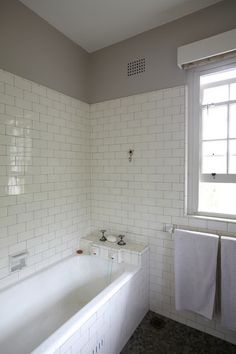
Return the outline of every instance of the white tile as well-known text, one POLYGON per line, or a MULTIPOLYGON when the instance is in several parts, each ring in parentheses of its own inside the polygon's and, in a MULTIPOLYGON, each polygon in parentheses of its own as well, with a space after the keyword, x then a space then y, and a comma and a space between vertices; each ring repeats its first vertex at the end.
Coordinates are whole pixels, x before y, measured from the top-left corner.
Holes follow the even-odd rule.
MULTIPOLYGON (((6 257, 6 247, 16 248, 27 242, 32 264, 37 264, 37 269, 41 269, 57 259, 57 254, 65 256, 71 253, 78 243, 78 235, 85 236, 90 230, 104 227, 118 233, 125 233, 128 239, 148 242, 151 247, 150 263, 152 276, 151 289, 151 302, 152 308, 183 322, 189 320, 189 325, 200 325, 184 316, 178 316, 172 307, 173 293, 173 245, 170 235, 163 232, 163 223, 169 223, 214 231, 235 233, 235 227, 233 223, 206 221, 188 218, 183 215, 184 187, 184 138, 185 134, 184 117, 185 87, 181 86, 89 105, 27 80, 0 70, 0 112, 1 116, 0 153, 1 158, 0 181, 0 221, 3 225, 0 240, 0 256, 6 257), (128 161, 128 149, 134 149, 133 162, 128 161), (157 293, 157 287, 161 298, 166 297, 166 302, 160 301, 153 295, 157 293), (160 275, 160 267, 165 275, 165 285, 160 275), (38 257, 37 250, 42 252, 45 258, 38 257), (13 195, 7 195, 11 189, 13 195), (14 187, 9 189, 11 182, 14 187)), ((0 281, 0 285, 15 282, 19 277, 6 275, 3 270, 4 280, 0 281)), ((213 327, 209 324, 208 329, 213 327)))
MULTIPOLYGON (((170 302, 173 297, 173 252, 174 244, 169 234, 162 232, 164 223, 172 223, 183 226, 212 231, 227 231, 227 224, 197 219, 188 218, 184 216, 184 154, 185 118, 183 112, 185 101, 185 90, 183 86, 166 89, 119 99, 117 105, 121 104, 122 109, 116 111, 120 117, 116 117, 110 110, 109 102, 91 105, 91 122, 92 136, 91 147, 92 153, 91 172, 92 194, 92 228, 99 228, 101 224, 108 229, 122 231, 132 239, 139 239, 144 236, 151 247, 151 254, 150 263, 152 272, 151 293, 155 286, 159 284, 160 294, 166 294, 160 305, 155 295, 152 299, 152 309, 160 309, 164 315, 168 316, 172 313, 178 318, 170 302), (132 163, 128 163, 128 152, 129 148, 135 149, 132 163), (128 211, 128 217, 124 217, 124 211, 128 211), (162 277, 163 273, 165 277, 165 285, 162 277), (116 142, 118 137, 121 142, 116 142)), ((234 224, 228 224, 228 232, 235 232, 234 224)), ((128 255, 122 256, 129 261, 128 255)), ((201 330, 205 331, 202 325, 201 330)))

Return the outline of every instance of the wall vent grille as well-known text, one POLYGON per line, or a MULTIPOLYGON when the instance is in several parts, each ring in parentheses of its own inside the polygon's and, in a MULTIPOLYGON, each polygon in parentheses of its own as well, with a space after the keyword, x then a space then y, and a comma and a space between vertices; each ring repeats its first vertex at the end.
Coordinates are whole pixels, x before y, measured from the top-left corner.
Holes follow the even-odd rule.
POLYGON ((128 63, 127 68, 127 72, 128 76, 136 75, 146 71, 146 58, 141 58, 136 60, 135 60, 128 63))

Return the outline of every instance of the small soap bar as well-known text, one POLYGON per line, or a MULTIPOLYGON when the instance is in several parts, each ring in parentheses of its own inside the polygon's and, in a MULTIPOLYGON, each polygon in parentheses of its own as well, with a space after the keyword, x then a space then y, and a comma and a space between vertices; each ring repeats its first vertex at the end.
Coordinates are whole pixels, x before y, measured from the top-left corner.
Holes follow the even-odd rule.
POLYGON ((107 241, 114 243, 116 243, 117 242, 117 238, 115 236, 111 235, 109 236, 107 236, 107 241))

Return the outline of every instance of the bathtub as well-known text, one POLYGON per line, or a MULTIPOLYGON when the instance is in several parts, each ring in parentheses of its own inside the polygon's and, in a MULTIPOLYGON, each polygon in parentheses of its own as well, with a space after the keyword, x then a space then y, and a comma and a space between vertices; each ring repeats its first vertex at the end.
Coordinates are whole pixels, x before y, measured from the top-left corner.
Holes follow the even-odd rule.
MULTIPOLYGON (((134 278, 134 292, 136 292, 135 284, 137 285, 136 275, 140 273, 142 267, 123 263, 119 264, 93 256, 84 255, 80 256, 73 256, 10 287, 0 292, 0 354, 17 354, 66 353, 68 348, 68 353, 72 352, 73 344, 75 353, 101 353, 118 354, 115 350, 120 350, 125 343, 125 334, 119 341, 119 345, 113 348, 107 344, 113 341, 105 331, 112 333, 109 329, 112 315, 114 326, 116 326, 112 311, 116 312, 119 305, 124 306, 124 300, 128 304, 132 286, 130 282, 134 278), (100 334, 102 327, 108 329, 100 334), (118 297, 114 303, 114 297, 117 293, 118 297), (93 336, 91 326, 95 328, 93 336), (122 290, 126 295, 121 295, 122 290)), ((147 306, 143 306, 138 319, 133 321, 132 327, 140 320, 147 310, 147 306)), ((140 285, 143 280, 137 283, 140 285)))

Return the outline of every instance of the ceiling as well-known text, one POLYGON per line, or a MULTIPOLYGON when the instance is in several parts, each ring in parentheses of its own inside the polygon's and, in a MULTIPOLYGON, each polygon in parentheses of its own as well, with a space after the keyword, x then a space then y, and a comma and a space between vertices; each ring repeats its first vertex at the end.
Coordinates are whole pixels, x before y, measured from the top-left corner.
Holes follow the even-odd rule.
POLYGON ((218 2, 221 0, 19 0, 53 26, 82 47, 89 52, 93 52, 97 50, 121 41, 140 33, 181 17, 218 2))

